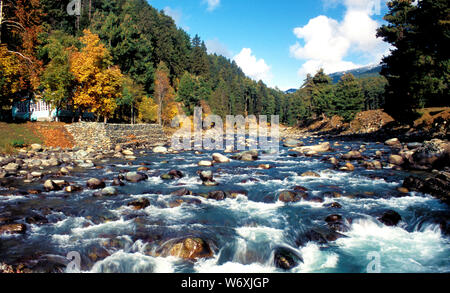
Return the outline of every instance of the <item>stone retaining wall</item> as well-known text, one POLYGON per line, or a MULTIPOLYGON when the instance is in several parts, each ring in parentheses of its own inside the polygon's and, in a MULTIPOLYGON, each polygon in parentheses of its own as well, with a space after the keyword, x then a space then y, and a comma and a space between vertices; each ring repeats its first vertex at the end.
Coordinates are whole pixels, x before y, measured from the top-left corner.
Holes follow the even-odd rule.
POLYGON ((89 147, 108 149, 118 144, 124 145, 131 144, 135 144, 152 146, 165 144, 168 140, 166 135, 160 125, 152 124, 137 124, 133 125, 127 124, 115 124, 93 123, 80 122, 66 125, 68 132, 73 136, 76 146, 84 148, 89 147))

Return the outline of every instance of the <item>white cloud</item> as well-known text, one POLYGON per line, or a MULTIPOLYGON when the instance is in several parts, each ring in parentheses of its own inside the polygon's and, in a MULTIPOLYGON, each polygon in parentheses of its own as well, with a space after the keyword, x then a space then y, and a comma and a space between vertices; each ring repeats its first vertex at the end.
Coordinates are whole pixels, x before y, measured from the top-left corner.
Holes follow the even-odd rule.
POLYGON ((381 58, 389 51, 389 45, 376 37, 376 31, 379 25, 371 16, 376 12, 376 4, 378 0, 371 1, 363 0, 325 0, 325 4, 330 5, 339 3, 346 5, 346 12, 344 18, 341 22, 323 15, 311 19, 305 26, 294 28, 294 34, 302 41, 303 45, 299 42, 290 47, 291 56, 297 59, 306 61, 299 70, 299 75, 304 78, 307 73, 313 74, 320 68, 324 68, 326 73, 332 73, 338 71, 343 71, 353 69, 367 64, 356 64, 346 59, 352 54, 361 55, 371 64, 380 62, 381 58))
POLYGON ((215 39, 209 40, 206 41, 205 44, 207 48, 208 53, 210 54, 214 54, 221 55, 225 57, 230 58, 232 57, 232 54, 227 47, 227 46, 222 43, 216 38, 215 39))
POLYGON ((181 10, 177 9, 174 9, 168 6, 166 6, 163 10, 166 15, 172 17, 177 25, 179 25, 182 18, 182 14, 181 10))
POLYGON ((271 67, 267 65, 264 59, 258 59, 252 54, 252 50, 249 48, 243 48, 240 53, 233 58, 236 63, 243 71, 246 75, 257 81, 261 80, 270 86, 272 79, 271 67))
POLYGON ((207 9, 208 11, 212 11, 216 9, 220 4, 220 0, 203 0, 203 2, 207 4, 208 8, 207 9))

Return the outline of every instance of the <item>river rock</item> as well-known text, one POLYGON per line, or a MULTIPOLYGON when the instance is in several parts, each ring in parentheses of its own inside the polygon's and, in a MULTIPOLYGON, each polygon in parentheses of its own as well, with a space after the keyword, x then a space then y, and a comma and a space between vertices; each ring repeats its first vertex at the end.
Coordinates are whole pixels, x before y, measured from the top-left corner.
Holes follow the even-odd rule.
POLYGON ((337 240, 339 238, 344 237, 346 236, 333 230, 329 228, 321 227, 315 227, 302 233, 297 237, 296 242, 297 246, 304 246, 309 242, 314 242, 320 244, 327 244, 328 242, 332 242, 337 240))
POLYGON ((56 184, 53 180, 46 180, 43 187, 47 192, 52 191, 57 191, 62 189, 62 187, 61 186, 56 184))
POLYGON ((160 146, 156 146, 158 147, 153 148, 153 152, 156 153, 163 153, 161 154, 167 153, 168 149, 166 147, 160 146))
POLYGON ((341 209, 342 207, 342 205, 337 202, 334 202, 326 204, 325 203, 324 207, 336 209, 341 209))
POLYGON ((286 271, 290 270, 299 265, 299 263, 303 263, 303 260, 301 256, 293 250, 289 248, 283 247, 277 247, 274 252, 274 263, 276 267, 286 271))
POLYGON ((42 145, 38 144, 33 144, 29 147, 31 147, 32 151, 38 152, 42 151, 43 147, 42 149, 42 145))
POLYGON ((422 170, 441 169, 447 166, 450 166, 450 143, 437 139, 435 139, 430 141, 424 142, 423 146, 415 149, 413 153, 408 160, 408 167, 412 169, 422 170))
POLYGON ((139 172, 129 172, 125 174, 125 179, 130 182, 135 183, 137 183, 144 180, 148 179, 148 177, 146 174, 139 172))
POLYGON ((331 146, 329 142, 327 142, 320 144, 311 146, 307 146, 297 147, 290 150, 300 153, 315 152, 319 153, 323 152, 327 152, 331 150, 331 146))
POLYGON ((206 241, 200 238, 186 238, 178 240, 171 241, 165 245, 162 249, 162 256, 172 256, 181 258, 189 260, 195 260, 203 258, 209 258, 213 256, 213 252, 210 247, 206 241))
POLYGON ((124 156, 134 156, 134 152, 131 150, 123 150, 122 153, 124 156))
POLYGON ((171 193, 171 195, 176 196, 181 196, 192 195, 192 192, 189 190, 185 188, 184 188, 177 190, 171 193))
POLYGON ((214 162, 219 163, 229 163, 230 161, 231 160, 227 157, 219 153, 214 153, 212 156, 214 162))
POLYGON ((328 224, 329 228, 335 231, 343 232, 347 232, 349 229, 348 221, 341 216, 342 215, 335 214, 326 217, 325 222, 328 224))
POLYGON ((200 178, 203 182, 208 181, 212 181, 213 179, 213 175, 212 171, 199 171, 199 174, 200 178))
POLYGON ((410 176, 405 179, 402 186, 412 191, 416 191, 429 194, 439 199, 448 204, 450 204, 450 173, 442 171, 432 176, 424 179, 413 176, 410 176))
POLYGON ((245 151, 240 153, 233 156, 232 155, 232 159, 244 161, 254 161, 258 160, 259 154, 257 150, 251 150, 249 151, 245 151))
POLYGON ((403 157, 399 155, 390 155, 389 159, 389 163, 393 164, 394 165, 400 166, 401 165, 404 163, 403 157))
POLYGON ((226 196, 225 192, 221 191, 212 191, 208 193, 208 199, 213 199, 219 201, 223 200, 227 197, 226 196))
POLYGON ((7 164, 7 165, 3 167, 4 171, 6 171, 8 173, 12 173, 16 172, 20 168, 19 164, 15 163, 11 163, 7 164))
POLYGON ((359 160, 363 158, 361 152, 357 151, 350 151, 342 156, 343 159, 348 160, 359 160))
POLYGON ((42 177, 43 173, 42 175, 42 172, 35 171, 31 173, 31 176, 35 178, 39 178, 42 177))
POLYGON ((102 196, 114 196, 118 194, 117 190, 113 187, 107 187, 103 188, 101 192, 102 196))
POLYGON ((279 197, 278 195, 278 200, 285 203, 296 202, 300 201, 302 199, 294 192, 290 191, 286 190, 288 191, 284 191, 280 192, 279 197))
POLYGON ((347 162, 344 166, 339 169, 340 170, 342 171, 353 172, 355 169, 354 165, 350 164, 352 163, 347 162))
POLYGON ((70 185, 65 187, 65 192, 70 193, 79 192, 83 190, 83 187, 78 185, 70 185))
POLYGON ((303 142, 295 139, 288 139, 284 142, 283 146, 286 147, 290 148, 299 147, 303 146, 304 144, 303 142))
POLYGON ((387 226, 396 226, 401 220, 401 216, 396 212, 392 210, 389 210, 383 213, 383 214, 378 220, 387 226))
POLYGON ((0 235, 8 233, 11 234, 22 234, 26 232, 26 226, 23 224, 9 224, 5 225, 1 225, 0 228, 0 235))
POLYGON ((139 210, 144 209, 149 206, 150 206, 150 203, 148 199, 144 198, 140 198, 140 199, 130 202, 126 205, 131 207, 135 210, 139 210))
POLYGON ((92 178, 87 181, 87 186, 88 188, 93 190, 98 189, 102 189, 106 187, 106 186, 105 182, 99 179, 95 178, 92 178))
POLYGON ((69 168, 63 167, 62 167, 59 172, 63 175, 69 175, 70 173, 71 172, 67 169, 69 168))
POLYGON ((302 172, 301 177, 320 177, 320 175, 316 173, 311 171, 308 171, 303 173, 302 172))
POLYGON ((184 177, 184 175, 181 171, 177 170, 172 170, 167 173, 167 174, 171 176, 176 179, 180 179, 184 177))
POLYGON ((198 166, 205 167, 211 167, 213 166, 213 162, 204 160, 198 162, 198 166))
POLYGON ((392 147, 396 146, 400 146, 401 148, 401 143, 399 139, 397 138, 394 138, 390 139, 386 141, 385 140, 385 144, 392 147))

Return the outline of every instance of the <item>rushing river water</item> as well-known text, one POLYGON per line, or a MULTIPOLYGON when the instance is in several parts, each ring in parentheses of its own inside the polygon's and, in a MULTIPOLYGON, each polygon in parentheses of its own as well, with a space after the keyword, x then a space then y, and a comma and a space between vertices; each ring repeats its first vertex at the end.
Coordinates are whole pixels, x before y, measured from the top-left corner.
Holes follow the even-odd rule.
POLYGON ((363 144, 367 145, 364 154, 373 158, 376 150, 391 151, 382 144, 355 142, 341 142, 334 152, 315 157, 289 157, 288 148, 281 147, 277 160, 249 162, 234 161, 209 168, 196 166, 200 160, 211 160, 211 151, 196 156, 193 151, 176 154, 153 154, 150 150, 130 165, 125 161, 109 160, 102 170, 93 169, 61 178, 84 186, 88 177, 105 178, 108 186, 123 168, 134 172, 144 162, 150 168, 148 180, 119 187, 120 194, 113 197, 94 197, 90 190, 68 195, 63 190, 39 196, 26 196, 0 197, 0 215, 8 215, 20 218, 35 214, 44 215, 49 223, 29 225, 25 235, 0 235, 0 262, 11 263, 35 258, 42 255, 65 256, 73 250, 81 255, 81 270, 88 272, 209 272, 284 272, 274 266, 274 249, 281 246, 290 248, 301 256, 304 260, 290 272, 366 272, 374 254, 378 256, 381 272, 450 272, 450 240, 441 231, 438 220, 448 218, 449 207, 431 196, 412 192, 403 196, 396 190, 409 173, 385 168, 381 170, 367 170, 354 162, 357 167, 354 172, 344 172, 333 169, 331 164, 323 160, 324 156, 346 153, 350 148, 357 149, 363 144), (148 254, 152 242, 186 236, 196 236, 207 240, 214 251, 214 257, 193 262, 173 257, 155 257, 148 254), (326 226, 324 219, 330 214, 339 214, 351 220, 349 232, 342 232, 345 236, 327 244, 310 242, 298 247, 298 235, 312 228, 326 226), (171 208, 169 204, 180 197, 167 195, 183 187, 197 193, 207 193, 212 190, 245 191, 249 194, 219 201, 192 196, 182 197, 200 200, 200 204, 187 203, 171 208), (310 195, 321 197, 324 192, 339 192, 344 196, 337 198, 323 197, 323 202, 302 201, 286 204, 278 201, 278 192, 302 185, 309 190, 310 195), (395 210, 403 218, 397 226, 391 227, 382 224, 377 219, 385 210, 395 210), (204 187, 196 171, 211 169, 219 185, 215 187, 204 187), (151 205, 145 209, 136 211, 127 206, 131 199, 147 198, 151 205), (174 169, 183 171, 185 178, 163 181, 160 175, 174 169), (321 177, 300 177, 304 171, 316 171, 321 177), (260 164, 270 164, 273 168, 266 170, 254 168, 260 164), (333 202, 339 203, 343 208, 333 209, 326 206, 333 202))

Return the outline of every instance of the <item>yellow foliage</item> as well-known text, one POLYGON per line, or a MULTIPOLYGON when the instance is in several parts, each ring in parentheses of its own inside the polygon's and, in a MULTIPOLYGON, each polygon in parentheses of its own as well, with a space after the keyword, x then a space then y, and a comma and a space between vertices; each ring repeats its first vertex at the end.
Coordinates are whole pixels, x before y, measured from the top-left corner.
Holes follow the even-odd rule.
POLYGON ((140 103, 138 105, 138 110, 139 112, 138 117, 138 121, 141 123, 153 123, 157 121, 158 111, 158 106, 151 97, 144 97, 140 103))
POLYGON ((12 94, 18 92, 20 88, 20 78, 19 80, 20 72, 20 63, 17 59, 13 54, 9 53, 6 47, 2 45, 0 48, 0 97, 6 97, 10 98, 12 94))
POLYGON ((123 75, 118 67, 110 67, 111 63, 111 57, 109 52, 99 39, 98 35, 92 33, 88 30, 84 30, 84 35, 79 39, 84 46, 81 51, 74 50, 70 57, 71 67, 71 73, 75 76, 78 86, 74 96, 74 104, 76 108, 88 109, 93 112, 105 117, 111 117, 117 107, 116 100, 122 98, 122 93, 123 75))

